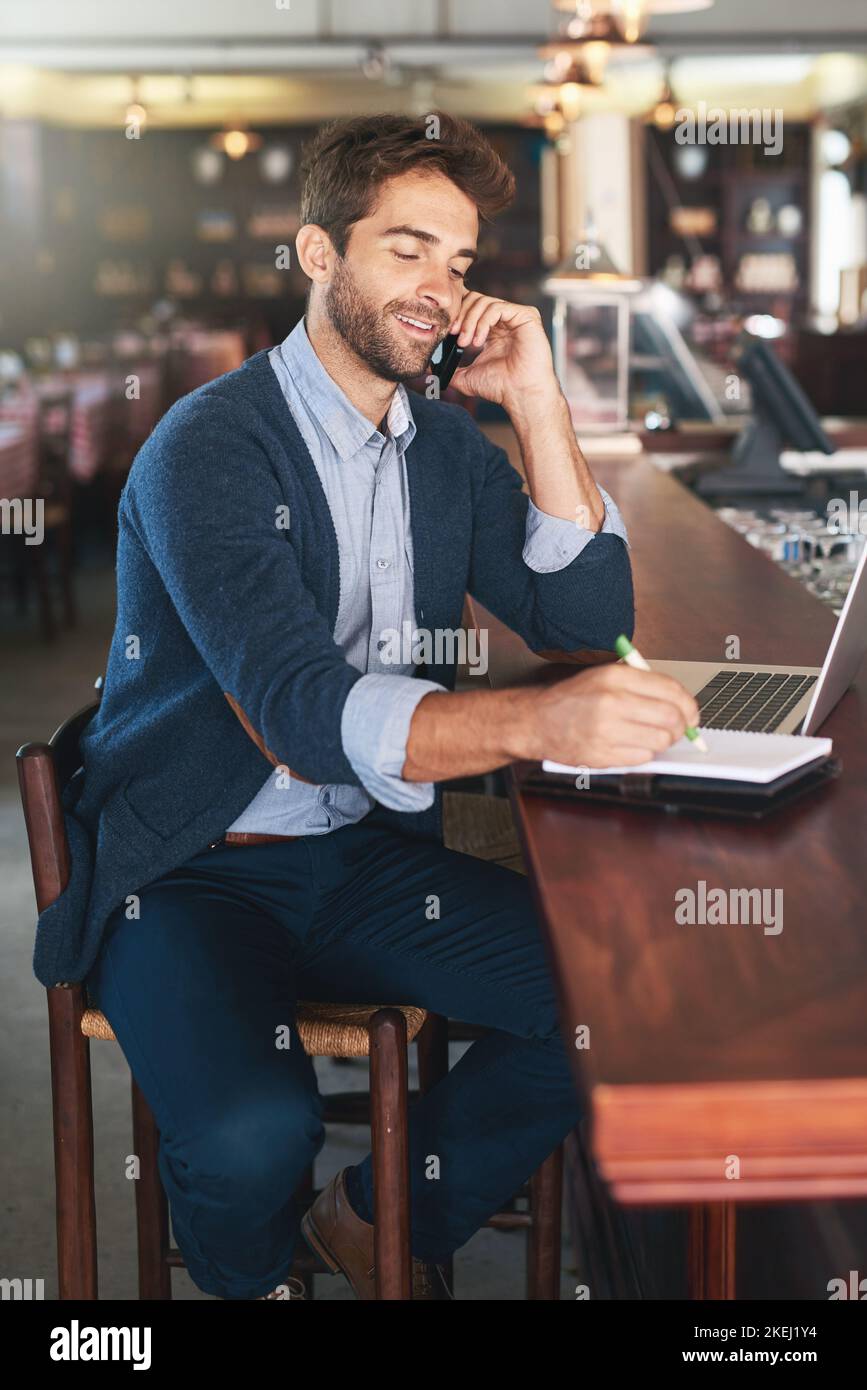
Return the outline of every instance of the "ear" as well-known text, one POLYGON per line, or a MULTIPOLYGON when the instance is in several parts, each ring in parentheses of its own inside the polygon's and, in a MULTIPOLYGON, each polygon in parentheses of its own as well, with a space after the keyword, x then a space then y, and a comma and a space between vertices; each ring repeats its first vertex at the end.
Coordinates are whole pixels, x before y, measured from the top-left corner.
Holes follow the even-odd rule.
POLYGON ((316 284, 326 284, 331 278, 337 253, 327 232, 316 224, 304 224, 297 233, 295 243, 298 262, 306 276, 316 284))

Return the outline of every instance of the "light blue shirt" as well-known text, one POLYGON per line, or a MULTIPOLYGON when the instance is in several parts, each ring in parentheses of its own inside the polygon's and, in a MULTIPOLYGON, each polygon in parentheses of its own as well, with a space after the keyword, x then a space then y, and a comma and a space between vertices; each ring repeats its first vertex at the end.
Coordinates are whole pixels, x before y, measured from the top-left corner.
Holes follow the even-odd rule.
MULTIPOLYGON (((320 479, 330 509, 338 543, 340 590, 334 639, 350 664, 363 673, 345 701, 341 729, 344 751, 363 785, 313 785, 291 777, 287 768, 276 768, 244 811, 227 830, 292 835, 321 834, 360 820, 377 802, 399 811, 421 811, 432 805, 435 785, 402 780, 410 724, 417 704, 428 692, 445 690, 440 684, 414 676, 414 664, 394 662, 395 646, 386 634, 415 632, 412 529, 404 455, 416 432, 407 390, 398 383, 390 406, 383 435, 349 400, 324 367, 311 346, 303 319, 268 356, 320 479)), ((596 534, 569 521, 540 512, 530 499, 523 559, 536 572, 552 572, 568 566, 596 534)), ((614 501, 600 488, 607 514, 601 529, 628 538, 614 501)))

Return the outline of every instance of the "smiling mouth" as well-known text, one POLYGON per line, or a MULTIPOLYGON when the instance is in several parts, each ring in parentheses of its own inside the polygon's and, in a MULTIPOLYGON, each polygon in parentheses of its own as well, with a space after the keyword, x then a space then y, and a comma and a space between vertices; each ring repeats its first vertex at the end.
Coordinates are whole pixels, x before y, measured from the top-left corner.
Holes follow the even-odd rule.
POLYGON ((404 327, 409 332, 414 336, 421 337, 428 337, 437 332, 436 326, 431 322, 422 320, 414 317, 401 314, 396 312, 394 316, 404 327))

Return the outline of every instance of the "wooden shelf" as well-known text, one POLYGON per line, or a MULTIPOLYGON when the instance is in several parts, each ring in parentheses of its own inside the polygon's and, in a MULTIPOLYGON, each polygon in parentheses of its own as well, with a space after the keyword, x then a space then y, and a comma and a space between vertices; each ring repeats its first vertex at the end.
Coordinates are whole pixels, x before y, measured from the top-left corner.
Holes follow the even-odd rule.
MULTIPOLYGON (((752 146, 709 146, 707 168, 698 178, 689 180, 678 175, 674 161, 678 149, 672 133, 648 129, 646 138, 654 142, 684 206, 713 206, 719 219, 715 232, 686 240, 670 227, 669 208, 661 183, 653 173, 658 161, 647 159, 648 259, 651 274, 660 274, 668 257, 678 253, 689 264, 693 245, 698 244, 703 254, 716 255, 720 264, 723 294, 727 308, 745 303, 789 303, 790 312, 806 298, 811 230, 809 200, 807 196, 809 176, 809 124, 787 122, 785 147, 779 156, 765 157, 768 167, 754 167, 744 155, 752 146), (735 283, 739 264, 744 254, 792 255, 801 284, 792 289, 741 290, 735 283), (789 236, 775 228, 766 233, 752 232, 744 224, 752 202, 764 195, 775 215, 786 202, 796 204, 803 218, 800 232, 789 236)), ((705 292, 685 290, 693 298, 701 298, 705 292)))

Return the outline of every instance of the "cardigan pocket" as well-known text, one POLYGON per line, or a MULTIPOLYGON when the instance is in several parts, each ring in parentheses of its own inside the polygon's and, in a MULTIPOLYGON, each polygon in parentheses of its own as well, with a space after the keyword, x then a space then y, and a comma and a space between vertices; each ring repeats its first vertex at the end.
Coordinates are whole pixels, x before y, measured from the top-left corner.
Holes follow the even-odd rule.
POLYGON ((152 790, 143 788, 141 776, 132 776, 123 786, 120 797, 113 810, 121 810, 121 815, 130 817, 145 834, 162 841, 174 839, 189 825, 204 816, 209 808, 220 799, 220 789, 209 788, 206 797, 201 794, 192 802, 170 802, 155 795, 152 790))
POLYGON ((142 813, 128 790, 137 778, 130 778, 108 797, 103 806, 101 816, 101 832, 112 844, 114 853, 116 847, 126 856, 141 857, 141 843, 156 845, 172 836, 176 830, 175 824, 168 825, 164 822, 159 825, 150 821, 151 812, 142 813))

